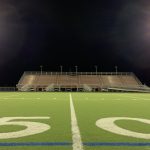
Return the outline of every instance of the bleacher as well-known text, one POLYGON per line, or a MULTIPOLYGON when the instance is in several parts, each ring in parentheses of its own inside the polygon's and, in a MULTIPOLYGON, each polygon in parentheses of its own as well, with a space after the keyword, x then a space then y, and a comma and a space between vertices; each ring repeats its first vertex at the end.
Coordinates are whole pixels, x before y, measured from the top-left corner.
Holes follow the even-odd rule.
POLYGON ((80 79, 80 83, 81 85, 86 84, 90 86, 90 85, 93 86, 98 85, 96 86, 100 85, 99 77, 96 75, 79 75, 80 79))
POLYGON ((67 89, 75 91, 84 91, 84 86, 88 87, 94 91, 144 91, 149 91, 149 87, 143 85, 140 81, 135 75, 135 74, 128 72, 117 72, 119 73, 113 72, 96 72, 98 73, 92 72, 77 72, 79 73, 71 72, 24 72, 24 73, 21 78, 17 85, 18 90, 21 91, 22 88, 28 86, 33 91, 45 91, 46 87, 53 85, 53 90, 55 91, 59 91, 67 89))

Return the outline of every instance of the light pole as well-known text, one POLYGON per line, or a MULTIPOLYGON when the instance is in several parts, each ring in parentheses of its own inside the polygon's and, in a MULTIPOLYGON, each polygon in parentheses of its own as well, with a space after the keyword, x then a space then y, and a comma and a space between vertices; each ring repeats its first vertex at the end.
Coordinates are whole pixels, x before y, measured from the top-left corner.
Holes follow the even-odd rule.
POLYGON ((96 64, 95 66, 96 76, 97 74, 98 66, 96 64))
POLYGON ((43 70, 43 66, 41 65, 40 64, 41 74, 42 75, 43 70))
POLYGON ((119 67, 115 66, 116 75, 118 72, 118 68, 119 67))
POLYGON ((60 66, 60 69, 62 75, 63 67, 64 66, 60 66))
POLYGON ((75 66, 76 74, 77 75, 78 70, 78 66, 75 66))

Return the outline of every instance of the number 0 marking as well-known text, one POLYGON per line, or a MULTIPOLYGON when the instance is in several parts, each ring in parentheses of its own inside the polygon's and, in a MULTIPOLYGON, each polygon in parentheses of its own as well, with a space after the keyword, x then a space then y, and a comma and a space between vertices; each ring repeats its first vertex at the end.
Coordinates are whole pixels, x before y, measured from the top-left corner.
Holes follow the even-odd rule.
POLYGON ((19 131, 4 133, 0 133, 0 139, 1 139, 18 138, 27 136, 36 134, 44 132, 50 129, 50 126, 48 124, 37 122, 27 121, 23 121, 21 120, 26 120, 26 119, 28 120, 33 119, 31 120, 40 119, 50 119, 50 117, 2 117, 4 118, 0 118, 0 126, 3 125, 16 125, 28 127, 26 129, 19 131), (12 120, 17 120, 15 121, 12 120), (20 120, 22 121, 19 121, 20 120))
POLYGON ((96 126, 110 132, 121 135, 133 137, 138 138, 146 139, 150 139, 150 134, 140 133, 132 131, 125 129, 122 128, 117 126, 115 123, 115 121, 120 120, 131 120, 140 122, 148 124, 150 124, 150 120, 146 119, 136 118, 120 117, 111 117, 109 118, 104 118, 100 119, 97 121, 96 122, 96 126))

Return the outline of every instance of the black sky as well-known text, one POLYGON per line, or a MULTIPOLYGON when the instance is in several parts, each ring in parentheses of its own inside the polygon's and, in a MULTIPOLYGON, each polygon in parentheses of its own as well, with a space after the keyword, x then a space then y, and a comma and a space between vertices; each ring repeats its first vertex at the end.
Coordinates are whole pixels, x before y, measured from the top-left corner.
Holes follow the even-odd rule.
POLYGON ((125 71, 129 72, 132 71, 141 79, 143 83, 150 84, 149 79, 150 81, 150 2, 147 0, 112 0, 82 1, 42 0, 0 0, 0 81, 0 86, 15 85, 24 71, 40 70, 40 65, 43 65, 45 71, 60 71, 59 66, 64 65, 64 71, 75 71, 74 66, 79 65, 79 71, 94 71, 94 65, 99 65, 99 71, 114 71, 114 66, 118 66, 119 71, 125 71))

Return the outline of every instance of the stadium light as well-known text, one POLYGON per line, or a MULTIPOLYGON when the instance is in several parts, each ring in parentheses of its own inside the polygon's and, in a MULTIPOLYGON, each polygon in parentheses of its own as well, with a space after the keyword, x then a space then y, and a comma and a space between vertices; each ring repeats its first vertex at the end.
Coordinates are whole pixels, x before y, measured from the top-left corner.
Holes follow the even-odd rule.
POLYGON ((76 74, 77 75, 78 70, 78 66, 75 66, 76 74))
POLYGON ((63 66, 60 66, 61 73, 62 75, 63 67, 63 66))
POLYGON ((119 67, 115 66, 116 75, 118 72, 118 68, 119 67))
POLYGON ((97 75, 98 66, 96 65, 95 64, 96 74, 97 75))
POLYGON ((41 76, 43 71, 43 66, 42 65, 40 66, 41 72, 41 76))

